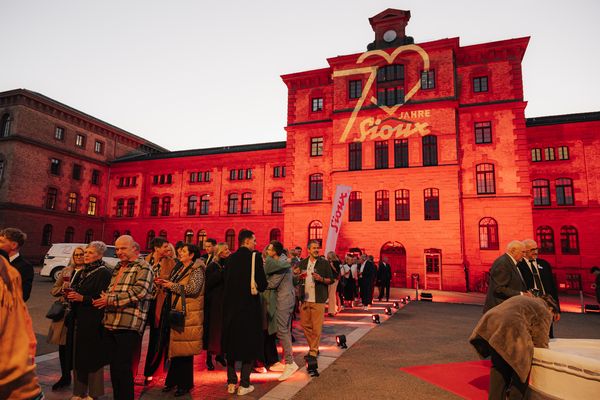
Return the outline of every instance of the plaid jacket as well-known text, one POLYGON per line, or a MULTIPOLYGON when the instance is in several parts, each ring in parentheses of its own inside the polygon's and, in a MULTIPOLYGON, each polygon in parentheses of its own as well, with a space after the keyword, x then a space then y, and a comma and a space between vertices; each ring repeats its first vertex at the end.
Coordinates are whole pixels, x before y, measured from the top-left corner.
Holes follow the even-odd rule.
POLYGON ((120 274, 123 262, 119 262, 114 270, 110 285, 107 291, 107 303, 104 316, 104 327, 110 330, 120 329, 137 331, 141 334, 144 329, 151 298, 154 275, 153 270, 145 260, 139 258, 128 263, 125 270, 120 274), (120 281, 116 281, 118 276, 120 281))

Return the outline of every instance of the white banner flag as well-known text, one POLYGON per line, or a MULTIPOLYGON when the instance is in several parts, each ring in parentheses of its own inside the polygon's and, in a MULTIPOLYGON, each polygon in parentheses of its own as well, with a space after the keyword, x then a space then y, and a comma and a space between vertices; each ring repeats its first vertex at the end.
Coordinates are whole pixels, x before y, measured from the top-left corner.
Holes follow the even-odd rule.
POLYGON ((348 201, 351 190, 351 186, 337 185, 336 192, 332 206, 332 211, 329 226, 327 240, 325 248, 325 255, 331 251, 335 251, 338 237, 342 222, 343 217, 348 201))

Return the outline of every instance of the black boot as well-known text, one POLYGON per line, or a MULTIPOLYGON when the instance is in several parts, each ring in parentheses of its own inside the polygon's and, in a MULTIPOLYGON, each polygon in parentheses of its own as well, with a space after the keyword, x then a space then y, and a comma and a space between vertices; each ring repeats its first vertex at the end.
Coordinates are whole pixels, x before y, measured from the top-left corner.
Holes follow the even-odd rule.
POLYGON ((226 367, 226 361, 223 355, 221 354, 220 354, 215 357, 215 361, 219 363, 222 367, 226 367))
POLYGON ((52 385, 52 391, 56 391, 71 384, 71 377, 69 376, 62 376, 56 383, 52 385))
POLYGON ((206 362, 207 370, 212 371, 215 369, 214 365, 212 361, 212 356, 208 356, 207 354, 206 362))

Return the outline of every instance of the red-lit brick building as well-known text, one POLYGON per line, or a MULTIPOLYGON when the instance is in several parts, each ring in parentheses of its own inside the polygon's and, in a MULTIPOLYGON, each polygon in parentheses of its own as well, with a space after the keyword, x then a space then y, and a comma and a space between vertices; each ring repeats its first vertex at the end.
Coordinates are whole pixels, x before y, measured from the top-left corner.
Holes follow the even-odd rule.
MULTIPOLYGON (((389 9, 369 19, 376 36, 366 52, 329 58, 328 67, 281 76, 288 89, 287 141, 283 142, 170 152, 102 122, 119 144, 127 138, 129 145, 101 160, 102 192, 64 176, 55 184, 51 164, 29 178, 38 184, 17 188, 29 199, 26 205, 11 197, 14 176, 9 145, 29 131, 22 128, 32 121, 51 119, 36 131, 57 147, 41 147, 36 165, 48 165, 48 151, 68 148, 69 142, 53 142, 52 135, 64 116, 38 112, 32 116, 27 105, 17 106, 7 100, 13 92, 0 93, 0 115, 6 134, 0 134, 0 168, 0 215, 15 226, 36 213, 45 217, 44 225, 37 220, 25 223, 32 232, 31 254, 39 255, 46 247, 33 248, 44 236, 44 226, 51 225, 54 243, 68 238, 65 230, 76 217, 78 236, 92 220, 106 242, 128 231, 143 245, 159 234, 174 240, 201 242, 208 236, 235 246, 236 234, 245 227, 255 230, 260 246, 272 238, 281 238, 286 246, 303 245, 311 238, 326 239, 336 185, 353 187, 336 247, 340 255, 355 247, 392 262, 395 286, 410 286, 415 273, 427 289, 484 290, 488 268, 510 240, 536 237, 544 257, 551 262, 562 289, 577 289, 581 278, 584 290, 590 291, 589 266, 600 264, 600 252, 593 243, 599 232, 600 112, 525 119, 521 63, 529 37, 461 47, 458 37, 417 44, 404 32, 411 12, 389 9), (68 195, 74 191, 87 200, 92 192, 99 193, 99 214, 88 218, 84 205, 72 213, 68 195), (46 211, 49 186, 58 186, 57 207, 46 211)), ((93 171, 98 157, 91 154, 80 160, 85 171, 93 171)), ((35 96, 29 92, 15 91, 24 98, 35 96)), ((102 123, 84 115, 87 124, 102 123)), ((68 125, 67 133, 83 128, 68 125)))

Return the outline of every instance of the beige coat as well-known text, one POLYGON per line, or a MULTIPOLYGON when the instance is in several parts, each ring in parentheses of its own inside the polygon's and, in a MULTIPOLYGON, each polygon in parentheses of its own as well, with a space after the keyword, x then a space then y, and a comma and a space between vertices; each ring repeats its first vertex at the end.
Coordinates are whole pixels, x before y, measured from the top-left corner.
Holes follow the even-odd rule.
MULTIPOLYGON (((204 314, 204 271, 199 262, 196 262, 186 274, 178 283, 182 285, 186 286, 194 274, 200 274, 201 287, 199 292, 191 296, 185 295, 186 306, 185 325, 183 330, 179 330, 171 329, 169 343, 169 358, 175 357, 190 356, 200 354, 202 350, 203 324, 204 314)), ((175 308, 182 311, 182 302, 180 297, 175 308)), ((178 297, 173 295, 173 300, 178 297)))
POLYGON ((526 382, 531 368, 534 347, 547 348, 552 315, 543 299, 523 296, 513 296, 486 312, 482 317, 470 336, 469 340, 481 357, 489 357, 491 347, 514 369, 522 382, 526 382))
MULTIPOLYGON (((51 344, 60 345, 65 345, 67 337, 67 328, 65 325, 65 320, 64 318, 58 321, 51 321, 47 337, 47 343, 51 344)), ((70 270, 69 273, 72 274, 74 268, 69 266, 64 268, 60 275, 59 279, 56 280, 53 286, 50 291, 51 295, 58 298, 57 300, 66 301, 62 293, 63 284, 62 275, 65 271, 70 270)))
MULTIPOLYGON (((173 258, 167 257, 163 257, 158 264, 153 266, 153 269, 155 278, 159 278, 163 279, 168 280, 177 262, 173 258)), ((155 294, 154 323, 154 327, 158 329, 160 322, 160 318, 162 310, 163 305, 166 298, 166 294, 165 291, 161 290, 160 287, 154 286, 155 294)), ((152 254, 150 254, 144 259, 149 263, 152 258, 152 254)))

